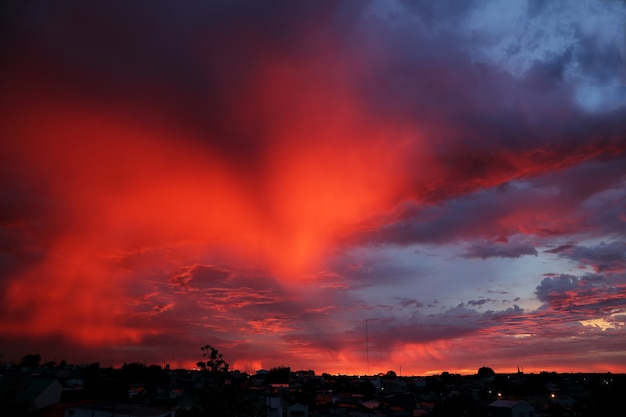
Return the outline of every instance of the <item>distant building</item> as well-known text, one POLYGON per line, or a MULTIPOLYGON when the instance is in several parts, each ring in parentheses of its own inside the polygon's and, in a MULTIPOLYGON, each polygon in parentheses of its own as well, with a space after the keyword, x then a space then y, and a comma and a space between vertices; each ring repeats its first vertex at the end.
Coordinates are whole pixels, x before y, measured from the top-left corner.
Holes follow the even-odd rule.
POLYGON ((283 414, 283 402, 281 397, 275 396, 266 397, 266 401, 267 417, 281 417, 283 414))
POLYGON ((66 408, 64 417, 175 417, 175 410, 171 409, 148 407, 134 404, 96 403, 79 406, 66 408))
POLYGON ((287 417, 308 417, 309 415, 308 410, 308 406, 300 403, 296 403, 287 407, 287 417))
POLYGON ((267 394, 266 399, 266 408, 268 417, 282 417, 285 406, 285 397, 289 390, 289 384, 270 384, 267 394))
POLYGON ((498 400, 489 404, 489 415, 492 417, 535 417, 535 411, 534 407, 525 401, 521 400, 498 400))
POLYGON ((25 391, 16 398, 16 404, 21 411, 28 413, 34 412, 60 402, 63 388, 59 381, 55 378, 45 378, 35 377, 30 379, 27 383, 25 391))

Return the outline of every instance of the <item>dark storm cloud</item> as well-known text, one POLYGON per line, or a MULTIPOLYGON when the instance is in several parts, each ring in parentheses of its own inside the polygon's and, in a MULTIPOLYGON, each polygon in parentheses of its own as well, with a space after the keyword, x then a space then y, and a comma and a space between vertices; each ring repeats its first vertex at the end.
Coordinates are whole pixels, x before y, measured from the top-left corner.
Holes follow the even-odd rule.
POLYGON ((223 284, 231 278, 231 272, 211 265, 195 265, 185 268, 181 268, 181 272, 173 276, 170 280, 175 284, 183 287, 187 286, 197 290, 209 286, 217 284, 223 284))
MULTIPOLYGON (((608 234, 612 236, 623 236, 626 231, 626 215, 624 207, 626 207, 626 181, 622 179, 622 183, 615 186, 599 192, 594 199, 590 201, 584 207, 588 214, 588 223, 596 225, 608 234)), ((607 240, 612 240, 612 237, 607 240)))
MULTIPOLYGON (((537 340, 555 340, 553 338, 570 337, 573 330, 582 335, 583 326, 579 321, 597 317, 599 304, 608 311, 615 311, 615 308, 623 308, 623 302, 610 291, 603 295, 581 291, 576 296, 585 300, 570 299, 557 303, 551 303, 549 309, 527 310, 515 305, 500 311, 489 310, 482 312, 474 310, 489 302, 489 299, 471 300, 437 314, 422 316, 416 314, 409 319, 398 317, 376 320, 372 334, 372 340, 374 344, 384 341, 385 345, 410 342, 427 343, 455 339, 461 337, 466 338, 473 334, 483 334, 486 342, 491 339, 496 351, 509 348, 521 357, 526 356, 521 348, 519 352, 515 347, 533 345, 528 341, 537 340), (563 308, 568 303, 573 303, 572 308, 563 308), (593 300, 597 296, 605 301, 598 303, 598 299, 593 300)), ((604 340, 607 352, 614 352, 620 340, 619 332, 604 334, 590 334, 591 329, 584 332, 584 336, 571 342, 583 346, 585 340, 598 338, 604 340)), ((537 291, 567 291, 576 286, 576 278, 563 276, 561 282, 551 283, 543 282, 537 291)), ((609 318, 606 322, 612 322, 619 327, 619 318, 609 318)), ((464 357, 473 355, 473 349, 464 350, 464 357)), ((536 352, 547 352, 537 348, 536 352)), ((554 352, 563 351, 559 347, 554 352)))
POLYGON ((579 281, 578 277, 571 275, 559 275, 561 276, 544 278, 539 286, 537 287, 536 292, 538 299, 545 302, 567 296, 567 292, 576 289, 579 281))
MULTIPOLYGON (((188 267, 182 267, 171 276, 169 285, 173 286, 175 290, 173 294, 166 289, 161 281, 152 281, 155 291, 148 297, 140 297, 139 309, 146 304, 152 305, 158 301, 151 311, 167 311, 168 317, 159 317, 160 322, 191 330, 193 326, 202 326, 207 337, 218 337, 235 329, 251 334, 276 334, 289 339, 299 338, 298 334, 303 332, 322 338, 322 329, 327 329, 331 326, 334 314, 358 308, 358 301, 337 287, 337 278, 333 277, 328 286, 321 285, 307 291, 307 295, 287 292, 262 271, 238 267, 202 265, 193 265, 188 267)), ((315 346, 321 346, 335 338, 337 334, 329 333, 327 339, 319 339, 315 346)))
POLYGON ((471 300, 467 301, 467 305, 474 307, 480 307, 488 303, 492 303, 496 300, 481 298, 483 299, 475 300, 471 300))
POLYGON ((544 252, 556 254, 561 253, 565 251, 567 251, 575 245, 572 244, 564 244, 566 245, 561 245, 555 248, 547 250, 544 252))
POLYGON ((59 217, 61 208, 54 202, 47 199, 34 190, 22 191, 15 182, 4 187, 0 188, 0 289, 11 283, 11 277, 40 262, 45 258, 48 246, 56 234, 63 232, 63 216, 59 217))
POLYGON ((613 275, 609 276, 590 274, 580 277, 563 274, 559 276, 544 278, 536 288, 536 294, 538 299, 543 302, 550 308, 556 311, 571 313, 579 318, 600 316, 604 313, 626 308, 626 301, 623 297, 624 281, 623 275, 613 275))
POLYGON ((365 254, 353 253, 341 253, 331 259, 331 267, 339 274, 337 278, 329 277, 339 289, 352 290, 358 290, 385 284, 391 282, 400 283, 411 281, 421 280, 426 275, 427 269, 404 264, 390 254, 386 254, 383 246, 381 251, 369 252, 365 254))
MULTIPOLYGON (((606 233, 618 233, 626 227, 623 205, 626 201, 624 159, 610 157, 586 162, 572 167, 517 181, 506 182, 497 187, 489 188, 447 200, 438 205, 421 205, 410 202, 398 206, 389 218, 374 219, 372 223, 375 227, 358 231, 354 239, 382 243, 394 243, 403 245, 422 242, 447 242, 457 239, 471 239, 478 237, 499 239, 520 233, 541 236, 562 236, 582 231, 599 235, 606 233)), ((508 245, 499 245, 503 248, 512 248, 513 239, 508 245)), ((493 242, 494 251, 499 246, 493 242)))
MULTIPOLYGON (((461 127, 478 126, 480 134, 474 136, 475 129, 459 129, 474 138, 475 146, 481 143, 497 143, 507 138, 507 147, 513 146, 536 145, 538 140, 563 141, 585 128, 592 119, 579 120, 580 124, 573 126, 570 118, 559 119, 567 123, 559 123, 554 119, 556 108, 560 114, 577 112, 573 100, 573 90, 577 85, 577 79, 565 79, 564 66, 576 66, 585 75, 591 62, 606 75, 619 73, 622 66, 614 64, 625 51, 614 39, 607 38, 595 28, 596 21, 578 22, 578 26, 558 7, 529 7, 526 11, 518 2, 506 11, 504 18, 510 18, 515 27, 506 27, 495 12, 504 12, 498 2, 465 2, 458 4, 437 5, 405 2, 407 14, 403 15, 396 10, 388 11, 393 29, 382 24, 376 25, 392 50, 383 63, 378 63, 388 83, 378 90, 387 100, 385 104, 396 103, 393 109, 413 110, 415 117, 425 113, 429 116, 441 114, 433 109, 445 105, 449 113, 461 118, 461 127), (534 24, 545 21, 568 28, 558 37, 550 38, 551 33, 534 24), (512 42, 501 55, 492 56, 485 53, 500 42, 512 42), (521 59, 521 73, 517 74, 509 65, 516 62, 516 57, 521 59), (582 36, 595 40, 596 44, 585 43, 582 36), (543 55, 535 53, 532 48, 547 51, 543 55), (515 34, 519 35, 518 41, 527 43, 515 45, 515 34), (596 54, 595 58, 588 58, 582 53, 596 54), (432 72, 433 67, 443 72, 432 72), (484 6, 490 10, 485 14, 484 6), (405 87, 401 90, 393 85, 405 87), (612 57, 603 59, 604 54, 612 57)), ((379 11, 378 17, 385 17, 384 11, 379 11)))
POLYGON ((471 244, 461 256, 465 258, 477 258, 486 259, 491 257, 512 258, 518 258, 522 256, 529 255, 537 256, 537 251, 531 243, 523 241, 505 242, 498 242, 485 241, 471 244))
MULTIPOLYGON (((94 4, 63 5, 34 13, 31 5, 13 5, 18 23, 13 26, 30 50, 47 57, 48 76, 58 72, 65 90, 101 89, 101 93, 127 98, 139 95, 152 106, 160 107, 202 130, 212 146, 230 156, 238 169, 253 169, 271 136, 264 120, 253 117, 242 126, 238 105, 251 99, 250 86, 269 54, 291 63, 324 47, 318 40, 306 36, 305 30, 314 25, 324 28, 327 37, 333 37, 346 58, 338 58, 347 66, 350 58, 367 59, 367 75, 351 80, 365 107, 421 128, 427 137, 441 143, 434 160, 445 167, 432 178, 417 177, 411 191, 433 202, 473 191, 486 182, 493 185, 534 172, 533 165, 555 168, 565 161, 586 158, 591 150, 582 143, 597 143, 603 135, 604 116, 580 117, 571 101, 567 83, 559 83, 559 75, 548 72, 519 79, 505 73, 492 62, 477 62, 470 52, 490 39, 464 37, 459 28, 479 3, 459 5, 405 5, 427 29, 417 30, 405 23, 408 18, 378 11, 369 2, 273 3, 242 2, 214 2, 175 7, 165 2, 150 3, 150 9, 137 4, 120 4, 118 9, 94 4), (534 85, 538 79, 556 79, 549 88, 534 85), (589 126, 596 126, 593 138, 589 134, 589 126)), ((416 167, 423 162, 416 156, 416 167)))
POLYGON ((472 310, 468 310, 461 307, 457 307, 441 314, 433 315, 427 317, 417 316, 407 319, 402 319, 395 317, 380 318, 370 324, 370 340, 378 346, 384 345, 389 347, 399 343, 428 343, 471 335, 480 328, 478 321, 479 314, 472 310))
POLYGON ((421 206, 409 203, 402 206, 391 216, 390 223, 384 225, 385 219, 381 221, 382 225, 379 229, 361 232, 364 236, 358 235, 359 240, 405 244, 421 242, 448 242, 458 239, 478 237, 496 237, 512 235, 526 231, 538 234, 562 234, 570 232, 573 226, 554 220, 548 220, 543 224, 535 220, 532 213, 549 211, 556 212, 567 206, 557 193, 537 187, 527 186, 523 183, 482 190, 469 195, 447 200, 444 204, 421 206), (514 222, 508 219, 517 217, 520 212, 521 221, 514 222))
POLYGON ((591 266, 597 272, 622 271, 626 269, 626 242, 622 241, 613 241, 609 242, 602 242, 595 246, 568 245, 558 248, 558 254, 562 257, 570 259, 578 263, 582 266, 591 266))
POLYGON ((242 170, 255 166, 259 153, 270 139, 265 122, 260 118, 247 121, 248 126, 241 126, 241 104, 258 98, 249 96, 258 72, 273 56, 296 62, 317 47, 305 38, 313 25, 321 25, 329 36, 340 35, 343 26, 352 20, 351 6, 330 2, 301 2, 273 1, 198 2, 193 4, 175 5, 166 1, 140 1, 135 3, 116 2, 107 4, 71 2, 61 4, 10 2, 5 13, 10 18, 3 31, 9 39, 7 72, 22 73, 12 81, 12 87, 34 88, 60 98, 70 98, 92 104, 96 102, 125 107, 138 114, 159 111, 169 119, 176 119, 199 132, 205 144, 229 157, 233 165, 242 170))
MULTIPOLYGON (((21 41, 31 48, 22 53, 47 52, 45 57, 63 65, 63 69, 96 81, 111 79, 114 87, 125 87, 122 82, 127 79, 138 81, 147 76, 146 82, 155 87, 157 82, 174 81, 192 86, 208 67, 198 65, 203 62, 220 69, 251 70, 240 65, 229 67, 233 58, 250 59, 258 58, 254 47, 267 44, 279 49, 296 46, 293 35, 300 33, 301 25, 321 20, 329 24, 337 2, 327 2, 323 5, 308 1, 302 2, 269 1, 262 4, 252 1, 218 2, 201 2, 183 5, 174 5, 167 1, 138 1, 131 4, 124 2, 111 2, 106 5, 96 3, 70 2, 56 5, 9 2, 6 15, 12 17, 11 24, 5 26, 5 31, 12 33, 15 46, 21 41), (203 47, 224 53, 200 55, 203 47), (233 50, 234 45, 243 50, 233 50), (78 32, 83 36, 73 36, 78 32)), ((105 89, 106 85, 91 85, 105 89)), ((194 93, 191 89, 180 93, 194 93)))
MULTIPOLYGON (((623 189, 623 183, 626 178, 626 174, 623 169, 625 160, 621 157, 612 157, 613 152, 617 154, 617 149, 594 160, 588 161, 572 167, 566 170, 562 170, 544 173, 541 177, 533 179, 532 182, 538 186, 548 187, 553 187, 559 190, 561 197, 566 199, 573 204, 583 201, 604 190, 615 190, 623 189)), ((606 150, 610 150, 613 146, 608 146, 606 150)), ((617 133, 622 129, 616 129, 617 133)))
MULTIPOLYGON (((484 303, 480 300, 471 300, 467 303, 462 303, 457 306, 438 313, 425 315, 420 312, 415 312, 410 318, 394 317, 380 318, 373 322, 372 333, 374 339, 386 343, 427 343, 463 337, 490 329, 501 321, 509 321, 517 317, 523 320, 524 310, 516 306, 511 307, 499 312, 490 311, 479 312, 470 307, 481 307, 484 303)), ((490 300, 484 300, 486 304, 490 300)))
POLYGON ((401 307, 418 309, 423 307, 424 303, 416 299, 404 297, 397 297, 396 299, 398 303, 401 307))
POLYGON ((2 203, 0 207, 0 253, 4 253, 19 256, 25 256, 30 258, 42 252, 43 243, 48 239, 46 232, 46 226, 51 226, 46 224, 46 216, 45 212, 47 208, 45 203, 35 196, 5 195, 0 196, 2 203))
POLYGON ((258 271, 224 267, 217 267, 210 265, 194 265, 189 267, 182 267, 180 272, 176 273, 170 278, 171 284, 182 289, 188 298, 194 300, 200 308, 209 311, 227 312, 232 310, 245 309, 258 312, 266 309, 262 305, 271 305, 270 310, 276 312, 286 307, 285 302, 286 295, 278 285, 273 285, 270 279, 259 279, 258 271))

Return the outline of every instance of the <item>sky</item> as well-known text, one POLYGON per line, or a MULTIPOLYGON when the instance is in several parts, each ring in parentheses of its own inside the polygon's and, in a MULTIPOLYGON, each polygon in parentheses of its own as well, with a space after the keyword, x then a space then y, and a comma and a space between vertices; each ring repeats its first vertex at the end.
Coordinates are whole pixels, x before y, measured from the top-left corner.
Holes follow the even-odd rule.
POLYGON ((0 10, 0 90, 0 362, 18 362, 24 355, 39 353, 43 360, 118 366, 126 361, 194 368, 206 343, 218 349, 232 368, 248 372, 280 366, 339 374, 371 374, 393 370, 399 375, 472 374, 485 365, 499 372, 626 372, 626 2, 618 0, 326 1, 239 1, 149 2, 97 2, 7 1, 0 10))

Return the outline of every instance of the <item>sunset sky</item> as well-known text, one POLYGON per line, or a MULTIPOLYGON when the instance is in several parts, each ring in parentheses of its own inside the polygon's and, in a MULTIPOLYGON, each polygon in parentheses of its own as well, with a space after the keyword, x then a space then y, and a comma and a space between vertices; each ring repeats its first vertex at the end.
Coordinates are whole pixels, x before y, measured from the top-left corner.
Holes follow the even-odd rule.
POLYGON ((40 353, 41 359, 117 366, 126 361, 194 368, 206 343, 218 348, 234 369, 251 372, 278 366, 346 374, 394 372, 404 375, 426 375, 444 372, 472 374, 485 365, 497 371, 626 372, 626 2, 618 0, 326 1, 237 1, 167 1, 99 2, 7 1, 0 8, 0 339, 0 362, 18 361, 27 353, 40 353))

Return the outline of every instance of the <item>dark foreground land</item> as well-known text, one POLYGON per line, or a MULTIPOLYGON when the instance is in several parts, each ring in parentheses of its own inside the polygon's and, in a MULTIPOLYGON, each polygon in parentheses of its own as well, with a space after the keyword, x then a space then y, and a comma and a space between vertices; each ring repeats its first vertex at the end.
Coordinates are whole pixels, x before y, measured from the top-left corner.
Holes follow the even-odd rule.
POLYGON ((549 416, 623 416, 626 396, 626 374, 602 374, 541 372, 537 374, 498 374, 487 368, 481 368, 476 375, 444 374, 424 377, 399 377, 393 371, 373 376, 317 375, 311 370, 294 372, 284 367, 248 374, 235 371, 208 369, 192 371, 181 369, 172 370, 155 365, 132 363, 119 368, 103 368, 96 364, 82 366, 49 364, 35 367, 4 365, 0 372, 0 416, 56 417, 61 416, 83 417, 125 416, 130 417, 260 416, 275 417, 352 416, 416 417, 423 416, 469 417, 490 416, 532 417, 549 416))

